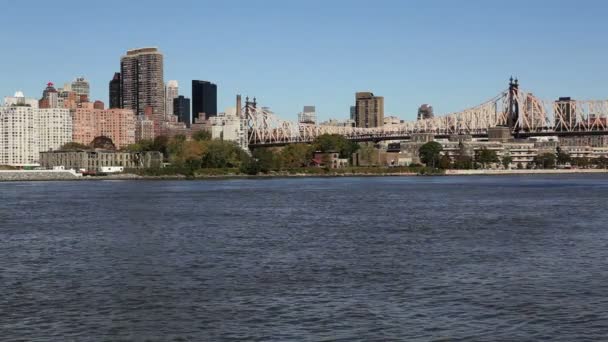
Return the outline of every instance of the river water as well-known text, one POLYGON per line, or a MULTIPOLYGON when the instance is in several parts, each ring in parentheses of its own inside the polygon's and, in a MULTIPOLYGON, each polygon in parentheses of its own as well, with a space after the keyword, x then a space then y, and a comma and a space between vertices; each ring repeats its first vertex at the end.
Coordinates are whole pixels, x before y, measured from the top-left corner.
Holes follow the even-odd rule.
POLYGON ((562 176, 330 178, 308 178, 200 181, 100 181, 0 183, 0 341, 539 341, 605 341, 608 337, 608 175, 562 176))

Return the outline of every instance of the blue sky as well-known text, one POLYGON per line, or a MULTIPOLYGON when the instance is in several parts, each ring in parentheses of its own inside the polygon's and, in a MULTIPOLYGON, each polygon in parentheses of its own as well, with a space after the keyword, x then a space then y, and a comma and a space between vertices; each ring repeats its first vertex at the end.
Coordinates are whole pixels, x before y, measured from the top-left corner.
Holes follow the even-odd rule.
POLYGON ((608 97, 608 22, 605 18, 608 6, 604 1, 520 0, 502 1, 480 0, 461 1, 351 0, 318 0, 296 1, 275 0, 187 1, 30 1, 11 2, 10 9, 0 12, 0 96, 10 95, 21 89, 29 96, 40 97, 45 83, 50 80, 60 85, 82 74, 91 81, 93 98, 108 102, 108 82, 119 67, 120 56, 129 48, 157 45, 165 55, 165 80, 178 79, 181 93, 189 97, 191 79, 209 80, 218 84, 219 108, 233 106, 235 94, 256 96, 262 105, 269 106, 283 118, 294 119, 303 105, 315 104, 320 118, 346 118, 356 91, 370 91, 385 97, 385 113, 412 120, 420 103, 432 103, 437 114, 456 111, 481 103, 505 89, 510 75, 518 76, 523 88, 549 100, 563 95, 581 99, 603 99, 608 97))

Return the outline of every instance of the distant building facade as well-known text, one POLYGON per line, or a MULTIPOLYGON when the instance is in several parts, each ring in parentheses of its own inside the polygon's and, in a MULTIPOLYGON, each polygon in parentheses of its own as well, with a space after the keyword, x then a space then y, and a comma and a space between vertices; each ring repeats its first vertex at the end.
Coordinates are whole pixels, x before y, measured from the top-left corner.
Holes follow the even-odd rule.
POLYGON ((554 113, 555 127, 555 131, 566 131, 571 130, 575 128, 577 124, 575 113, 576 102, 569 97, 561 97, 556 101, 554 106, 556 113, 554 113))
POLYGON ((101 167, 109 167, 114 166, 123 167, 126 169, 157 168, 162 167, 163 159, 163 154, 157 151, 141 152, 126 152, 106 150, 83 150, 81 151, 63 151, 41 152, 39 157, 41 166, 50 169, 61 166, 67 169, 94 171, 101 171, 101 167))
POLYGON ((321 126, 325 126, 344 127, 355 127, 356 124, 354 120, 348 119, 347 120, 329 119, 318 124, 321 126))
POLYGON ((154 115, 164 115, 165 106, 164 95, 163 55, 157 48, 151 47, 129 50, 121 59, 121 80, 122 108, 132 110, 138 115, 144 115, 147 107, 151 107, 154 115))
POLYGON ((427 104, 423 104, 418 108, 417 119, 418 120, 423 120, 430 119, 434 118, 434 114, 433 107, 427 104))
POLYGON ((356 116, 355 121, 357 127, 365 128, 380 127, 383 125, 384 117, 384 98, 380 96, 376 96, 370 92, 356 92, 356 116))
POLYGON ((154 121, 150 118, 144 115, 137 115, 135 123, 135 138, 136 142, 143 140, 150 140, 154 139, 155 135, 155 125, 154 121))
POLYGON ((398 117, 394 116, 385 116, 384 119, 383 124, 386 126, 394 125, 398 125, 402 123, 402 122, 398 117))
POLYGON ((13 95, 15 96, 8 96, 4 98, 4 106, 8 107, 15 106, 25 106, 34 108, 38 108, 39 102, 37 99, 33 98, 26 98, 23 93, 24 92, 18 91, 13 95))
POLYGON ((2 106, 0 110, 0 154, 0 165, 26 166, 39 164, 39 152, 59 149, 63 145, 72 140, 72 121, 69 109, 51 108, 40 109, 26 106, 2 106))
POLYGON ((72 91, 81 99, 87 99, 84 101, 80 101, 85 102, 89 101, 90 97, 90 85, 88 81, 83 77, 77 77, 71 84, 71 91, 72 91))
POLYGON ((187 127, 191 126, 190 103, 190 99, 181 95, 173 99, 173 104, 172 113, 177 116, 180 122, 184 123, 187 127))
POLYGON ((124 109, 98 109, 87 106, 84 108, 79 108, 72 111, 73 121, 73 141, 79 143, 86 145, 90 144, 94 138, 101 136, 105 136, 111 139, 117 148, 122 148, 135 143, 135 130, 136 118, 132 110, 124 109))
POLYGON ((193 80, 192 83, 192 95, 191 99, 192 103, 192 119, 194 123, 197 119, 204 120, 208 120, 210 117, 217 116, 217 85, 207 81, 193 80), (204 113, 204 117, 200 116, 204 113))
POLYGON ((217 139, 234 142, 246 151, 248 149, 247 130, 247 120, 238 115, 238 110, 235 108, 228 108, 225 112, 209 119, 210 128, 212 139, 217 139))
POLYGON ((59 108, 59 97, 58 92, 55 88, 53 82, 48 82, 47 87, 43 90, 43 94, 41 99, 40 99, 38 107, 43 109, 54 108, 59 108))
POLYGON ((122 108, 122 103, 121 80, 121 76, 120 72, 116 72, 113 77, 109 84, 109 108, 113 109, 122 108))
POLYGON ((179 86, 177 80, 169 80, 165 86, 165 119, 173 115, 177 115, 177 113, 174 113, 174 99, 178 97, 179 90, 179 86))
POLYGON ((316 110, 315 106, 309 106, 311 105, 307 106, 304 106, 302 112, 298 114, 298 120, 300 123, 311 124, 316 124, 317 120, 316 114, 316 110))

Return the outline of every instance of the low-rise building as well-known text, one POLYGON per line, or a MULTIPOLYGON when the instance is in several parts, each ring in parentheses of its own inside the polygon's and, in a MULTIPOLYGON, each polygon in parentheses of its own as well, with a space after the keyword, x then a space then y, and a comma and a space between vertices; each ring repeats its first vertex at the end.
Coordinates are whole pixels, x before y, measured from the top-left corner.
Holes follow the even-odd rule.
POLYGON ((77 151, 52 151, 40 153, 40 165, 45 168, 49 169, 53 169, 57 167, 63 167, 66 169, 70 169, 92 171, 101 171, 103 167, 122 167, 126 169, 160 168, 163 164, 163 153, 154 151, 144 152, 128 152, 104 150, 79 150, 77 151))
POLYGON ((341 168, 348 166, 348 159, 340 158, 339 152, 320 152, 318 151, 314 153, 312 163, 315 166, 324 167, 328 167, 332 169, 336 169, 341 168))

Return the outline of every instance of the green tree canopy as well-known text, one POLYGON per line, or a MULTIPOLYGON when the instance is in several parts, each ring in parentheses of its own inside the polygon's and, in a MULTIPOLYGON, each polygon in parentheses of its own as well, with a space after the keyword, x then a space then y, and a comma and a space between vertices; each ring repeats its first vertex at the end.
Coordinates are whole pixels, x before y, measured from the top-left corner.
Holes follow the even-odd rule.
POLYGON ((508 154, 507 154, 502 157, 501 162, 504 168, 505 169, 509 169, 510 165, 513 161, 513 158, 508 154))
POLYGON ((211 140, 211 134, 209 131, 203 130, 198 130, 192 133, 192 139, 196 141, 206 141, 211 140))
POLYGON ((443 170, 452 168, 452 162, 450 157, 446 154, 445 154, 440 158, 439 163, 439 168, 443 169, 445 169, 443 170))
POLYGON ((358 150, 359 145, 347 139, 343 136, 338 134, 324 134, 317 137, 313 143, 313 145, 316 151, 327 152, 339 152, 341 158, 351 158, 352 154, 358 150))
POLYGON ((291 144, 281 149, 279 157, 279 162, 282 168, 299 168, 307 166, 313 156, 313 147, 307 144, 291 144))
POLYGON ((544 153, 536 156, 533 161, 537 168, 546 169, 555 168, 556 162, 556 157, 554 153, 544 153))
POLYGON ((498 163, 499 161, 496 151, 487 149, 488 148, 484 147, 478 152, 476 161, 482 164, 483 168, 486 168, 488 164, 494 163, 498 163))
POLYGON ((556 157, 556 161, 557 165, 564 165, 571 162, 571 158, 569 154, 565 152, 559 147, 557 149, 556 157))
POLYGON ((600 156, 600 157, 595 159, 594 162, 595 165, 600 168, 608 168, 608 158, 604 157, 605 156, 600 156))
POLYGON ((420 147, 419 152, 420 157, 421 161, 429 167, 435 168, 439 165, 440 155, 443 149, 440 143, 434 141, 426 143, 420 147))
POLYGON ((248 154, 243 150, 234 142, 217 140, 205 141, 206 150, 202 158, 202 167, 207 168, 229 168, 240 167, 242 163, 250 158, 248 154))

